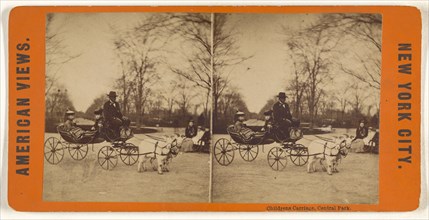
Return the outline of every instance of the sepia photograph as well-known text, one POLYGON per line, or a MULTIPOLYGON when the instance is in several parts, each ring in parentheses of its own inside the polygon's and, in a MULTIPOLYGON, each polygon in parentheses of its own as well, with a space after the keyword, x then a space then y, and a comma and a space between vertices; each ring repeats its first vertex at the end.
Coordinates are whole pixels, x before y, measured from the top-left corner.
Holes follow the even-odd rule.
POLYGON ((209 202, 211 118, 211 14, 195 13, 51 13, 46 15, 46 41, 45 130, 43 184, 43 199, 47 201, 104 202, 209 202))
POLYGON ((46 56, 44 174, 43 199, 49 201, 195 202, 236 203, 343 204, 377 204, 379 196, 379 135, 382 17, 378 14, 278 14, 140 13, 51 13, 46 16, 46 56))
POLYGON ((213 121, 213 164, 212 201, 216 203, 271 203, 294 204, 377 204, 379 196, 379 132, 382 17, 378 14, 265 14, 239 13, 233 14, 215 14, 214 18, 213 121))

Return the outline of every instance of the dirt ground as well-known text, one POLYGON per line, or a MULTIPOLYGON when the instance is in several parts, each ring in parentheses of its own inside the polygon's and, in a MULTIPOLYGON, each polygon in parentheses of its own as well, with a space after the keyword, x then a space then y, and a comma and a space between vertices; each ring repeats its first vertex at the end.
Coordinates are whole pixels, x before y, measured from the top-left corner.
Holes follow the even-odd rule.
MULTIPOLYGON (((96 159, 96 155, 99 149, 108 143, 95 144, 93 152, 90 146, 87 157, 81 161, 74 161, 66 151, 63 160, 57 165, 51 165, 45 161, 44 166, 44 175, 43 196, 44 200, 51 201, 94 201, 107 202, 112 201, 143 202, 208 202, 209 180, 209 154, 197 153, 184 153, 177 156, 170 165, 170 172, 163 175, 158 175, 156 171, 151 170, 141 173, 137 173, 137 164, 131 166, 127 166, 118 160, 118 164, 113 170, 109 171, 103 170, 99 165, 96 159)), ((60 135, 54 134, 45 134, 46 138, 60 135)), ((135 135, 139 138, 143 138, 143 135, 135 135)), ((137 139, 130 142, 139 143, 137 139)))
MULTIPOLYGON (((245 162, 236 150, 234 160, 229 166, 221 166, 215 160, 213 163, 214 178, 213 187, 213 202, 246 203, 296 203, 300 204, 317 203, 323 204, 327 203, 336 204, 374 204, 378 203, 378 163, 379 159, 377 154, 349 153, 347 157, 343 159, 339 167, 339 172, 330 176, 326 172, 322 172, 320 166, 318 172, 308 174, 306 171, 306 166, 295 166, 289 159, 285 169, 281 171, 275 171, 270 168, 267 161, 267 154, 270 149, 278 144, 272 144, 259 148, 259 154, 255 160, 251 162, 245 162)), ((303 139, 298 142, 306 146, 317 137, 310 135, 306 135, 303 139)), ((215 135, 213 139, 214 144, 219 138, 224 137, 229 139, 229 135, 215 135)))
MULTIPOLYGON (((241 203, 297 203, 301 204, 312 203, 357 204, 374 204, 378 202, 378 155, 351 153, 343 159, 339 167, 340 172, 330 176, 321 171, 309 175, 306 171, 306 166, 301 167, 293 165, 289 159, 286 169, 279 171, 274 171, 267 164, 267 152, 277 144, 271 144, 260 148, 258 157, 252 162, 244 162, 236 150, 234 161, 228 166, 221 166, 214 160, 213 165, 213 185, 212 202, 241 203)), ((110 201, 145 202, 208 202, 209 184, 209 155, 200 153, 184 153, 175 158, 170 166, 170 172, 160 176, 154 171, 137 173, 137 165, 127 166, 120 161, 112 171, 103 170, 96 161, 96 152, 108 143, 94 144, 94 151, 90 148, 87 157, 81 161, 74 161, 66 151, 63 160, 58 165, 44 164, 44 184, 43 199, 49 201, 97 201, 106 202, 110 201)), ((307 135, 298 142, 306 146, 316 137, 311 135, 307 135)), ((221 137, 229 138, 228 135, 215 135, 212 144, 221 137)), ((59 137, 57 134, 46 134, 46 138, 53 136, 59 137)), ((134 139, 130 142, 138 144, 139 140, 134 139)), ((141 134, 136 137, 143 138, 141 134)))

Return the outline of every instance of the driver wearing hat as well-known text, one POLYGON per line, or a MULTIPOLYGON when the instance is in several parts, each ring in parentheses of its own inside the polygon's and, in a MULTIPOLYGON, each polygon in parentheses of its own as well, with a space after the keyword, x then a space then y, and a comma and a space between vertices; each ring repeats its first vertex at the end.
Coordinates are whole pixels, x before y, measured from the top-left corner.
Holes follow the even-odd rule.
POLYGON ((130 123, 129 119, 128 119, 122 115, 120 108, 120 106, 118 102, 116 102, 116 98, 117 96, 115 91, 110 91, 108 95, 109 99, 104 105, 103 108, 103 113, 105 121, 108 123, 111 128, 115 130, 119 133, 119 127, 124 126, 128 127, 130 123))
MULTIPOLYGON (((273 112, 273 119, 275 124, 279 125, 280 129, 284 131, 288 131, 291 126, 292 126, 294 122, 291 114, 289 106, 286 102, 287 97, 285 93, 280 91, 277 97, 279 101, 275 103, 272 108, 273 112)), ((286 132, 287 135, 290 132, 286 132)))

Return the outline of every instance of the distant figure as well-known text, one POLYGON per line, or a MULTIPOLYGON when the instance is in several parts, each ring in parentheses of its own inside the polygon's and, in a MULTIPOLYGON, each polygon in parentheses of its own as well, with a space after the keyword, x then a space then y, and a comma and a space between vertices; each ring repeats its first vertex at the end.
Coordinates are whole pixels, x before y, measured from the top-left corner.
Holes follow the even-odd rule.
POLYGON ((356 130, 356 136, 353 140, 352 143, 352 147, 354 151, 360 153, 360 152, 364 152, 365 143, 364 140, 368 135, 368 127, 367 127, 364 119, 363 119, 359 121, 359 125, 357 129, 356 130))
POLYGON ((185 130, 185 137, 188 138, 192 138, 196 136, 197 134, 197 128, 194 124, 194 121, 191 119, 188 124, 188 125, 185 130))
POLYGON ((103 108, 103 112, 104 118, 111 129, 115 131, 118 135, 121 126, 128 127, 130 124, 130 120, 122 115, 120 108, 120 106, 118 102, 116 102, 116 96, 117 98, 116 92, 112 91, 110 91, 108 95, 109 99, 104 105, 103 108))
POLYGON ((275 124, 279 126, 279 127, 283 132, 285 136, 289 137, 289 131, 290 127, 294 126, 295 127, 299 126, 299 120, 294 120, 292 117, 289 106, 286 102, 287 97, 285 93, 283 92, 279 92, 278 96, 278 102, 275 103, 272 108, 273 114, 273 120, 275 124))
POLYGON ((359 121, 359 125, 357 129, 356 130, 356 136, 353 141, 357 140, 358 139, 363 139, 367 137, 368 135, 368 127, 367 127, 364 119, 362 119, 359 121))

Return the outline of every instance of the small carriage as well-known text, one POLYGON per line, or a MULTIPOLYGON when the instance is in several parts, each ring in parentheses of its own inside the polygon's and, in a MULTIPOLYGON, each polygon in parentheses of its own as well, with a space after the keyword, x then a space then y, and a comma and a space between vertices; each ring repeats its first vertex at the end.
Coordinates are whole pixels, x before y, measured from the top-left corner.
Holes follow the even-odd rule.
POLYGON ((88 132, 78 139, 68 131, 64 130, 63 125, 57 126, 57 131, 61 138, 53 137, 49 137, 44 144, 44 157, 48 163, 55 165, 61 162, 64 157, 64 151, 67 150, 72 158, 79 161, 84 159, 87 155, 89 150, 89 145, 92 145, 92 150, 94 144, 101 143, 105 141, 109 142, 111 145, 104 146, 99 150, 97 156, 99 165, 104 169, 109 170, 113 169, 117 165, 118 155, 124 164, 129 166, 134 165, 138 160, 139 155, 138 151, 138 147, 130 143, 127 143, 126 140, 132 137, 132 133, 117 135, 113 130, 107 127, 99 131, 88 132), (124 138, 125 134, 126 138, 124 138))
POLYGON ((57 126, 57 131, 61 138, 54 137, 50 137, 45 141, 44 146, 44 156, 47 162, 55 165, 61 162, 64 157, 64 150, 67 150, 72 158, 72 159, 77 160, 83 160, 87 155, 90 144, 100 143, 105 140, 97 138, 96 139, 97 135, 94 131, 94 135, 88 135, 78 139, 76 138, 68 132, 64 130, 62 125, 57 126))
POLYGON ((256 132, 248 139, 244 138, 239 132, 235 131, 234 126, 228 126, 227 131, 231 139, 223 138, 218 139, 214 146, 214 157, 219 164, 223 166, 228 166, 234 159, 237 148, 242 160, 249 162, 255 160, 259 153, 259 147, 273 143, 277 143, 281 144, 281 147, 275 147, 270 149, 267 156, 268 163, 271 168, 275 170, 281 170, 285 168, 287 163, 288 156, 293 163, 298 166, 304 166, 308 161, 309 157, 307 148, 303 144, 298 144, 295 142, 302 138, 302 132, 297 128, 292 128, 293 135, 288 138, 276 127, 275 127, 270 130, 262 132, 256 132))

